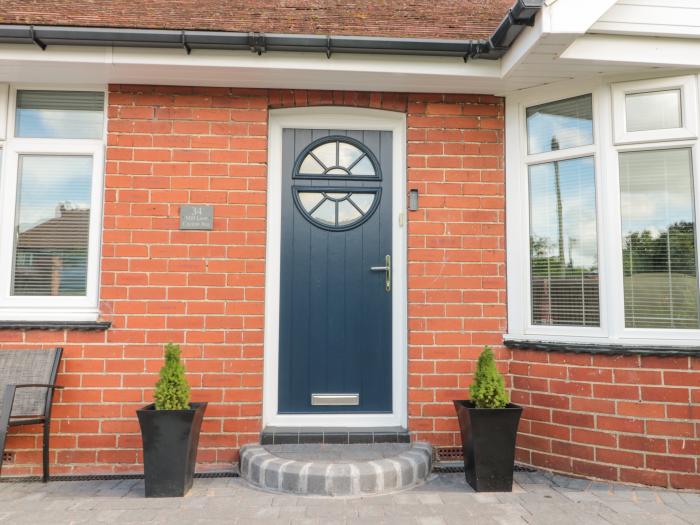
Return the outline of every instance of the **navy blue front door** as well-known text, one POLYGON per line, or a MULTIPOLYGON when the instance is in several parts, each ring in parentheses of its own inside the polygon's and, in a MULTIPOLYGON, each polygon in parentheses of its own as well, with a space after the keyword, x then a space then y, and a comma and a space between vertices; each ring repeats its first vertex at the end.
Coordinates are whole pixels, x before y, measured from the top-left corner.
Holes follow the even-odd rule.
POLYGON ((278 413, 390 413, 392 409, 392 308, 391 304, 392 206, 392 133, 384 131, 349 131, 284 129, 283 146, 279 367, 278 413))

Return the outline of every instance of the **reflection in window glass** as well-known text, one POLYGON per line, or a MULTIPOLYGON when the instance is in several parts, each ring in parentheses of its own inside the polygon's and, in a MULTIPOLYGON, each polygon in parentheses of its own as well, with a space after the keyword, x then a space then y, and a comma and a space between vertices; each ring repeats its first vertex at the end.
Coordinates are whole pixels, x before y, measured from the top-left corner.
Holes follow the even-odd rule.
POLYGON ((365 194, 359 193, 355 193, 352 197, 352 201, 360 210, 364 215, 368 212, 374 200, 375 196, 374 194, 366 193, 365 194))
POLYGON ((359 176, 371 176, 375 175, 374 167, 368 157, 365 156, 354 165, 351 169, 351 174, 359 176))
POLYGON ((362 151, 355 146, 351 144, 343 142, 339 142, 338 147, 338 166, 351 166, 363 155, 362 151))
POLYGON ((326 192, 325 195, 328 198, 335 200, 340 200, 344 199, 348 197, 348 193, 342 192, 344 193, 330 192, 326 192))
POLYGON ((529 154, 536 154, 593 144, 592 103, 591 94, 536 106, 528 108, 526 113, 527 119, 528 148, 529 154))
POLYGON ((626 128, 628 132, 680 128, 682 124, 681 109, 681 93, 679 89, 645 93, 628 94, 625 98, 626 116, 626 128))
POLYGON ((532 324, 539 325, 600 326, 599 292, 594 164, 592 156, 531 166, 529 172, 530 210, 530 249, 532 324))
POLYGON ((327 225, 334 226, 336 225, 336 211, 335 202, 330 200, 326 200, 320 205, 316 209, 311 215, 313 218, 322 223, 327 225))
POLYGON ((298 174, 303 175, 353 176, 376 176, 375 168, 368 155, 355 145, 341 140, 331 140, 312 149, 303 159, 299 167, 298 174))
POLYGON ((363 219, 371 209, 376 197, 376 192, 364 193, 330 192, 320 191, 301 191, 297 193, 299 203, 303 209, 313 221, 317 221, 325 226, 346 227, 353 225, 363 219))
POLYGON ((339 202, 338 203, 338 226, 344 226, 350 224, 362 217, 362 215, 358 209, 348 200, 344 200, 339 202))
POLYGON ((337 142, 330 142, 321 145, 315 148, 312 152, 315 157, 327 168, 330 168, 337 165, 337 142))
POLYGON ((323 193, 319 192, 299 192, 299 198, 303 207, 307 212, 311 212, 324 198, 323 193))
POLYGON ((16 126, 15 133, 16 137, 45 138, 86 139, 101 139, 103 135, 103 125, 104 94, 100 92, 70 91, 36 90, 18 90, 17 95, 16 126))
POLYGON ((698 313, 698 292, 691 149, 677 149, 620 153, 620 165, 621 215, 622 219, 625 325, 629 328, 699 328, 698 313))
POLYGON ((68 296, 85 295, 86 287, 92 167, 92 156, 62 156, 20 155, 19 166, 13 261, 13 270, 11 294, 17 296, 68 296))
POLYGON ((315 174, 313 175, 323 174, 325 170, 321 164, 311 155, 307 155, 303 161, 299 169, 299 173, 310 174, 315 174))

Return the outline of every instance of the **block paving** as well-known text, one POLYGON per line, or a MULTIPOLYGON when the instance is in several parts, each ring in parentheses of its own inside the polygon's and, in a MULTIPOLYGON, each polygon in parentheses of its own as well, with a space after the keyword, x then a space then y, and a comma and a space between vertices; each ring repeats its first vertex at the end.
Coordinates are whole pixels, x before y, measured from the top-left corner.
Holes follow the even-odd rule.
POLYGON ((0 482, 0 523, 43 525, 118 523, 175 524, 356 525, 362 524, 441 525, 475 524, 482 525, 602 525, 691 525, 700 523, 700 493, 677 491, 586 480, 539 472, 516 472, 514 491, 510 493, 474 493, 466 484, 462 473, 433 475, 426 484, 404 492, 374 497, 350 498, 306 497, 268 493, 253 488, 240 478, 196 479, 192 491, 184 498, 147 499, 143 497, 143 480, 81 481, 59 481, 46 484, 9 482, 0 482))

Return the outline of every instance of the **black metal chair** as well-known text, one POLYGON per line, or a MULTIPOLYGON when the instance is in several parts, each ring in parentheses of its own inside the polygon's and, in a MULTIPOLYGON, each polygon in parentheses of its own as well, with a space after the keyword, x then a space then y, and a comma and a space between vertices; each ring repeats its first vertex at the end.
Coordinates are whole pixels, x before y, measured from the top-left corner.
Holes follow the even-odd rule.
POLYGON ((34 424, 43 424, 43 470, 42 481, 47 482, 49 478, 49 449, 52 400, 55 389, 61 389, 55 383, 63 348, 36 350, 0 350, 0 473, 2 468, 4 448, 9 427, 34 424))

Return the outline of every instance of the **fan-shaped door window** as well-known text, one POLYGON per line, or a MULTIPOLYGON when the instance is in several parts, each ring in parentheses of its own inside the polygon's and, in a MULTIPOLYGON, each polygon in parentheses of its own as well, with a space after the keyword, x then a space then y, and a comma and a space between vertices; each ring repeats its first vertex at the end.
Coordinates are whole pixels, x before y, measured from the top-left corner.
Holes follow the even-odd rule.
POLYGON ((359 188, 349 192, 347 188, 334 188, 322 189, 315 187, 307 187, 305 188, 295 188, 295 202, 304 216, 313 223, 328 229, 336 229, 340 230, 349 229, 359 225, 370 217, 379 203, 381 189, 369 189, 359 188))
POLYGON ((362 143, 349 137, 330 136, 314 141, 302 151, 297 160, 294 172, 294 178, 349 178, 355 180, 380 179, 381 175, 377 160, 370 150, 362 143))
POLYGON ((364 144, 349 137, 331 136, 314 141, 302 151, 295 163, 293 175, 293 179, 323 179, 326 184, 320 181, 315 186, 302 186, 296 185, 292 188, 295 204, 307 220, 321 228, 333 230, 345 230, 353 228, 366 221, 374 212, 380 201, 381 191, 380 187, 369 187, 365 181, 381 180, 381 172, 376 158, 364 144), (339 186, 339 181, 343 181, 344 186, 339 186))

